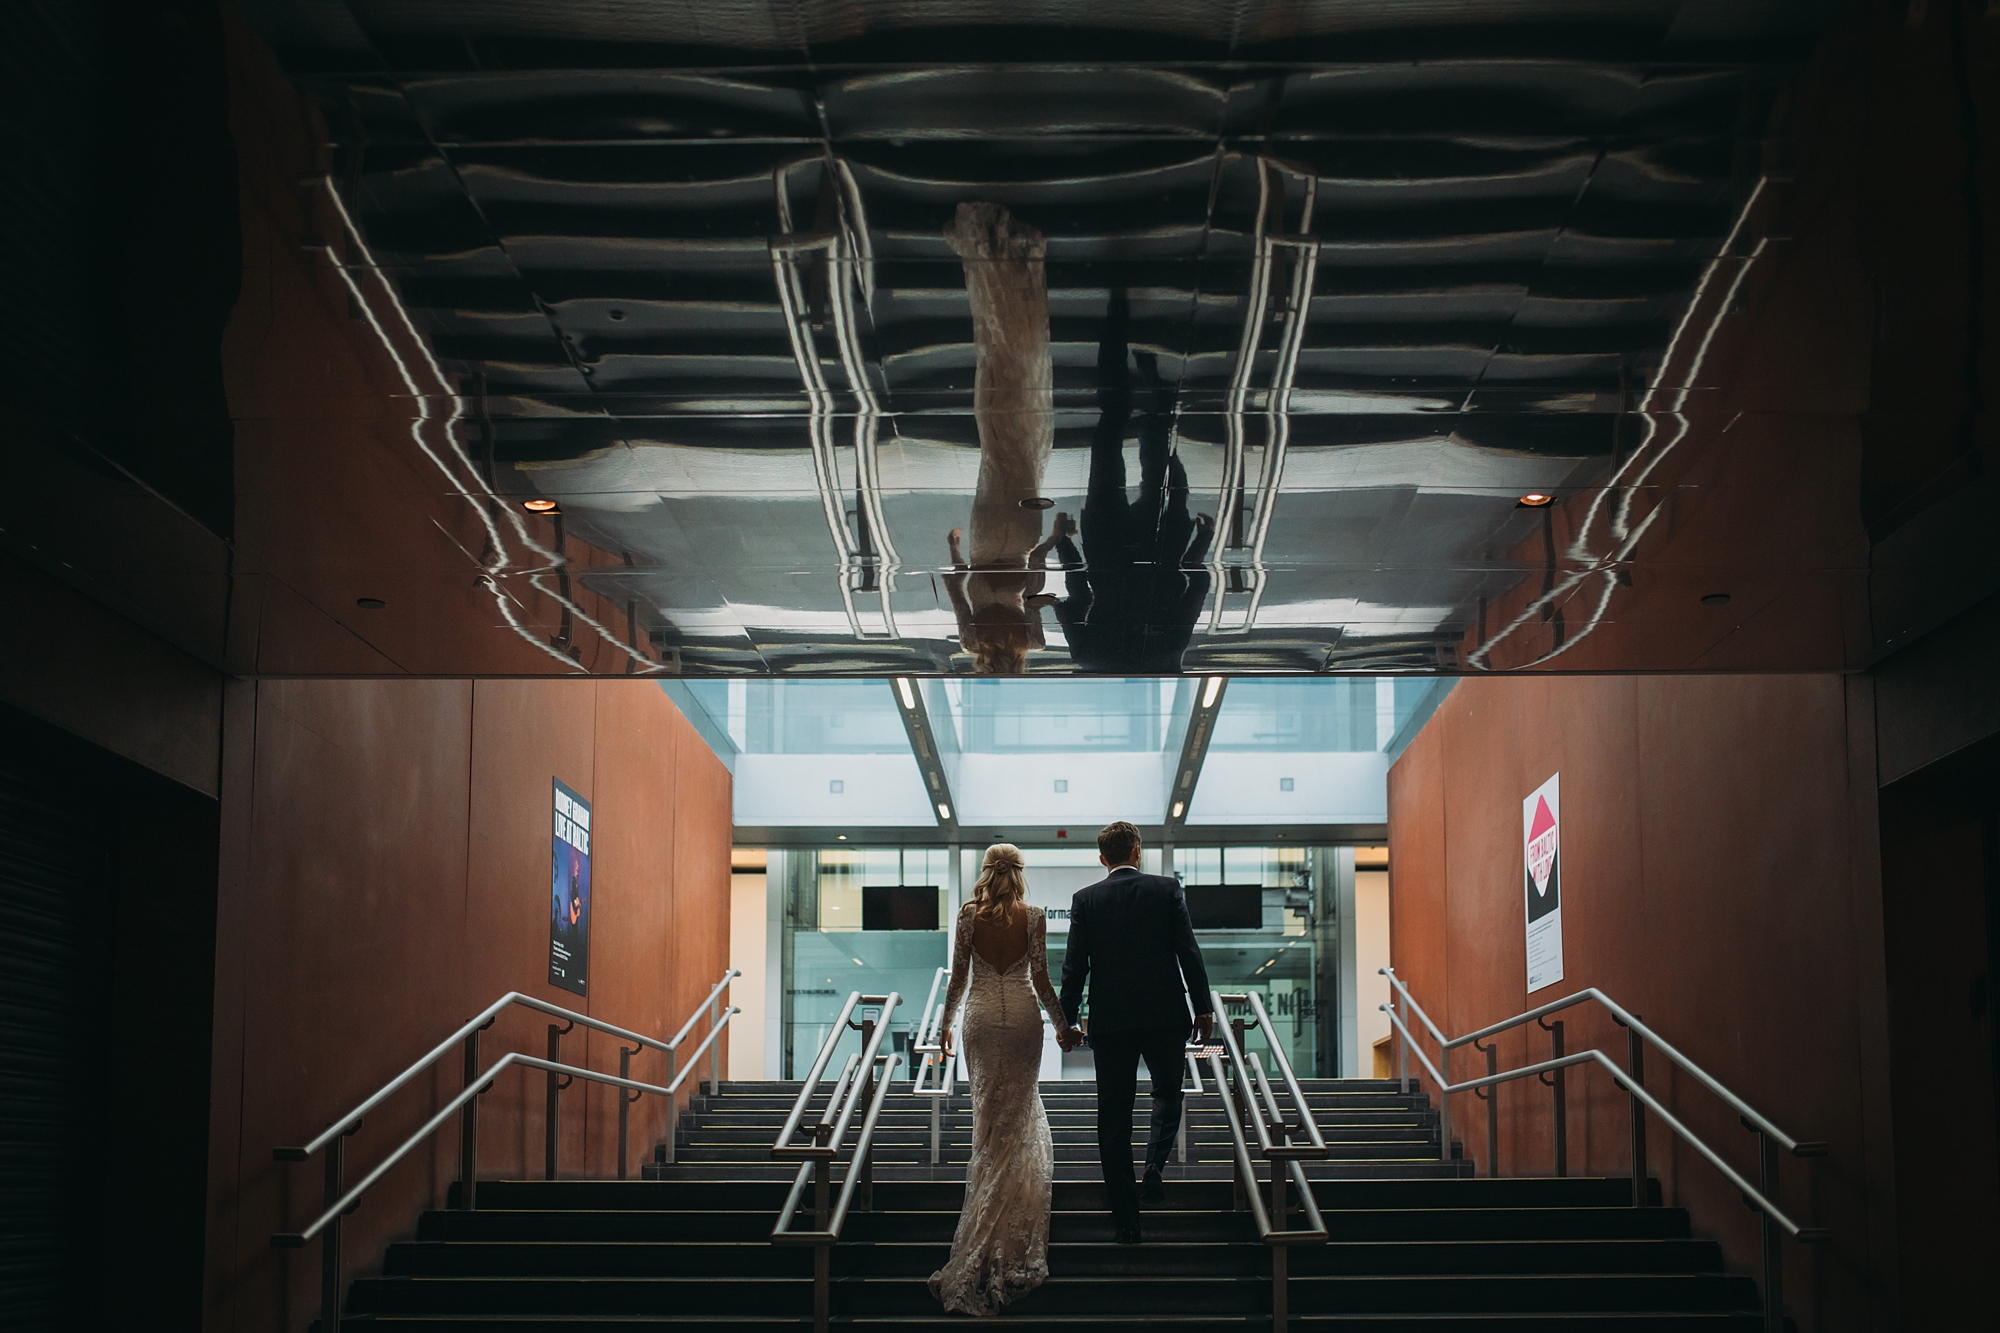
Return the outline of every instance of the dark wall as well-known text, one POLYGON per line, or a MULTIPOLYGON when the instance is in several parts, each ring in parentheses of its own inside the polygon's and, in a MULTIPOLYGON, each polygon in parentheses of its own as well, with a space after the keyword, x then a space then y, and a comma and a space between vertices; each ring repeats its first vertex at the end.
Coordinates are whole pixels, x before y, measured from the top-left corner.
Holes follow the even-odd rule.
POLYGON ((2000 1251, 2000 1131, 1996 1124, 2000 1061, 1994 1011, 1996 932, 2000 932, 2000 738, 1990 738, 1881 791, 1882 865, 1894 1076, 1898 1212, 1903 1221, 1900 1249, 1906 1328, 1921 1329, 1961 1326, 1967 1310, 1990 1305, 1991 1258, 2000 1251))
POLYGON ((0 318, 0 395, 21 409, 10 428, 35 433, 45 449, 70 436, 119 465, 219 536, 233 528, 232 431, 223 392, 220 342, 240 282, 241 252, 220 9, 215 0, 34 0, 0 7, 0 153, 7 165, 0 187, 0 244, 12 258, 0 318))
POLYGON ((0 1326, 23 1333, 94 1326, 192 1330, 200 1327, 218 832, 216 801, 0 704, 0 1082, 0 1326))

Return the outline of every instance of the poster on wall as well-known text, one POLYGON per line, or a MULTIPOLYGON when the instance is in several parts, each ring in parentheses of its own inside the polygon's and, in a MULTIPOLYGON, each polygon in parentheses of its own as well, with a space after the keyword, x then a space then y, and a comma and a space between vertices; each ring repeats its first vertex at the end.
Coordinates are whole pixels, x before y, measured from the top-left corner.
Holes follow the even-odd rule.
POLYGON ((1552 776, 1523 802, 1527 989, 1530 993, 1564 979, 1560 877, 1560 773, 1552 776))
POLYGON ((549 983, 579 995, 586 995, 591 904, 590 804, 558 780, 554 782, 550 928, 549 983))

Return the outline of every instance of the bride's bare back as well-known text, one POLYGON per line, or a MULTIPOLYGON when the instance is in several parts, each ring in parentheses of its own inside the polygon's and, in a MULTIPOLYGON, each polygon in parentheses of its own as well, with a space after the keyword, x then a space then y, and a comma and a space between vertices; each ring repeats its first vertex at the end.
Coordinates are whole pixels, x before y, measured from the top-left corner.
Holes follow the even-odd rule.
POLYGON ((1011 919, 991 920, 972 915, 971 943, 974 950, 996 971, 1004 973, 1019 963, 1029 950, 1029 912, 1020 908, 1011 919))

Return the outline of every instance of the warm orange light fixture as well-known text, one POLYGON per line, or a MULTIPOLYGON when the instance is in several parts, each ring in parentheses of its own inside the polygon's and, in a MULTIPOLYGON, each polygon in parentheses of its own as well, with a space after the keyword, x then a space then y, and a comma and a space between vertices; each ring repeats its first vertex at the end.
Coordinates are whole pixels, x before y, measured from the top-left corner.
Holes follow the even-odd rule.
POLYGON ((1532 492, 1520 496, 1519 505, 1527 507, 1542 507, 1551 504, 1555 498, 1551 495, 1537 492, 1532 492))
POLYGON ((536 498, 523 501, 523 507, 531 512, 540 513, 548 513, 556 511, 558 506, 556 501, 544 498, 536 498))

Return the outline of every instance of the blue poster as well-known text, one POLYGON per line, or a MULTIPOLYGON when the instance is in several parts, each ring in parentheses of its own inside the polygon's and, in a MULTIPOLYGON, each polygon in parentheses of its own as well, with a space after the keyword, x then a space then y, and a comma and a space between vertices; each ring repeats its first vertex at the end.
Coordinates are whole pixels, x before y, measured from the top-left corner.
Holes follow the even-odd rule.
POLYGON ((554 781, 550 930, 549 983, 579 995, 586 994, 591 901, 590 804, 558 780, 554 781))

